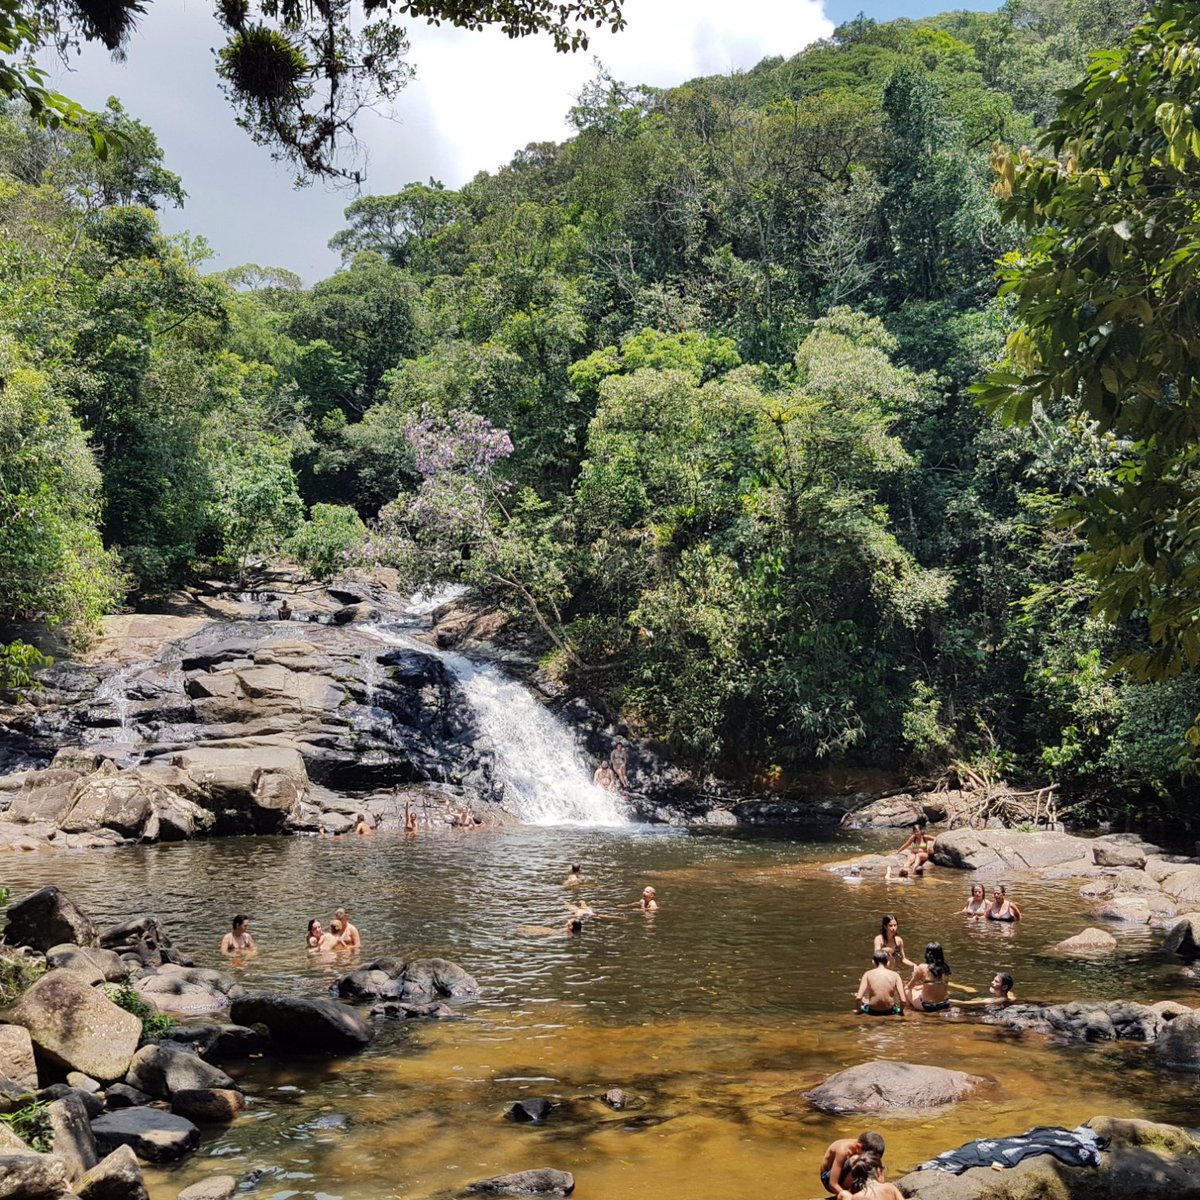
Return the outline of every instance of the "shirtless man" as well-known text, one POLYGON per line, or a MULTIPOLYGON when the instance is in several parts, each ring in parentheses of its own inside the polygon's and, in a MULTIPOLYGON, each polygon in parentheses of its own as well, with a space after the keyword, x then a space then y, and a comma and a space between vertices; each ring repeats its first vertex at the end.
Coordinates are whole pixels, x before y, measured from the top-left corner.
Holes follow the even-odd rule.
POLYGON ((582 884, 581 871, 581 865, 577 863, 572 864, 568 875, 565 879, 562 886, 567 887, 576 887, 582 884))
POLYGON ((593 780, 594 785, 608 791, 614 791, 616 787, 616 778, 608 760, 604 760, 594 773, 593 780))
POLYGON ((965 1000, 954 999, 954 1003, 959 1006, 978 1007, 996 1007, 1017 1001, 1013 993, 1014 981, 1012 975, 1006 972, 1002 972, 995 975, 989 987, 989 992, 987 997, 965 1000))
POLYGON ((658 906, 656 900, 656 891, 654 887, 650 886, 646 886, 643 890, 641 897, 635 904, 621 907, 635 907, 647 912, 658 911, 658 906))
POLYGON ((867 1151, 881 1156, 884 1152, 884 1138, 878 1133, 870 1131, 862 1133, 857 1139, 837 1139, 827 1149, 820 1167, 820 1175, 821 1181, 826 1190, 835 1195, 847 1185, 850 1160, 867 1151))
POLYGON ((335 918, 342 926, 340 941, 342 946, 358 949, 361 945, 361 939, 359 931, 350 921, 347 911, 343 908, 338 908, 335 913, 335 918))
POLYGON ((863 974, 855 997, 856 1011, 866 1015, 882 1016, 889 1015, 902 1015, 907 1002, 904 984, 899 974, 888 966, 891 955, 883 949, 874 951, 873 958, 874 966, 863 974))
POLYGON ((373 827, 368 823, 365 816, 361 814, 358 816, 354 831, 357 836, 371 836, 374 831, 373 827))
POLYGON ((244 914, 236 914, 232 920, 232 931, 225 934, 222 941, 220 949, 221 954, 227 956, 256 951, 257 947, 252 936, 248 930, 248 917, 244 914))

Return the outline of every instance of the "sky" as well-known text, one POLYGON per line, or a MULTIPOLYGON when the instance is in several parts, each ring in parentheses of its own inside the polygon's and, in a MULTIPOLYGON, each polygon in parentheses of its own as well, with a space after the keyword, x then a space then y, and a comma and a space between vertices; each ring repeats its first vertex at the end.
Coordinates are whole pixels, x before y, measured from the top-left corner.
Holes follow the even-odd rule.
MULTIPOLYGON (((357 131, 368 152, 366 192, 385 194, 430 177, 457 188, 481 170, 493 171, 529 142, 567 138, 566 113, 600 62, 616 79, 667 87, 697 76, 750 68, 767 55, 791 56, 860 12, 880 20, 919 16, 954 7, 953 0, 893 0, 624 0, 627 27, 620 34, 596 33, 586 52, 562 56, 545 38, 510 41, 494 29, 476 33, 412 22, 407 29, 417 76, 399 96, 390 119, 366 113, 357 131)), ((319 184, 295 189, 293 169, 276 162, 235 125, 232 111, 218 89, 212 51, 224 41, 209 0, 160 0, 150 5, 120 64, 98 47, 88 47, 65 68, 55 58, 47 61, 55 88, 90 107, 100 107, 111 94, 157 134, 168 167, 181 175, 188 199, 184 209, 162 212, 163 229, 203 235, 213 250, 212 270, 251 262, 290 269, 310 284, 336 270, 339 261, 326 243, 344 224, 342 213, 358 192, 319 184)), ((972 8, 994 9, 1000 0, 976 0, 972 8)))

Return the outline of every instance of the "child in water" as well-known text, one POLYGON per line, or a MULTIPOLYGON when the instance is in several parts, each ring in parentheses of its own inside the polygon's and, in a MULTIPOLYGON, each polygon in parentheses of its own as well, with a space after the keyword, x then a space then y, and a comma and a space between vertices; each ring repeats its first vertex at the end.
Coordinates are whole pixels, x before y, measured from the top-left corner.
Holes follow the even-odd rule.
POLYGON ((873 1153, 881 1159, 885 1148, 884 1140, 881 1134, 871 1131, 860 1133, 858 1139, 838 1139, 831 1143, 827 1149, 820 1168, 820 1177, 822 1184, 829 1193, 837 1195, 849 1181, 849 1166, 853 1159, 864 1153, 873 1153))

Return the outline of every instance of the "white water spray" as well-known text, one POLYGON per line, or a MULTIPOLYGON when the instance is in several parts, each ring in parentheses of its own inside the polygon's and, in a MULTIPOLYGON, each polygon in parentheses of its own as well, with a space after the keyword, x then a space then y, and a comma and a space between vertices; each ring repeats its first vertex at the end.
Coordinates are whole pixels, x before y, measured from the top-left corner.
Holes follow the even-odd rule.
POLYGON ((95 693, 97 699, 105 700, 111 704, 120 725, 112 731, 113 736, 102 740, 114 740, 122 742, 142 741, 142 733, 134 728, 131 717, 132 704, 127 691, 130 681, 134 674, 146 667, 146 663, 137 663, 114 672, 99 684, 95 693))
POLYGON ((492 664, 476 662, 458 653, 439 650, 399 634, 369 625, 362 628, 384 642, 433 655, 442 660, 456 677, 478 721, 479 728, 495 748, 499 776, 518 798, 518 815, 524 823, 542 825, 576 824, 613 826, 629 823, 620 798, 592 783, 592 774, 569 729, 524 687, 492 664))

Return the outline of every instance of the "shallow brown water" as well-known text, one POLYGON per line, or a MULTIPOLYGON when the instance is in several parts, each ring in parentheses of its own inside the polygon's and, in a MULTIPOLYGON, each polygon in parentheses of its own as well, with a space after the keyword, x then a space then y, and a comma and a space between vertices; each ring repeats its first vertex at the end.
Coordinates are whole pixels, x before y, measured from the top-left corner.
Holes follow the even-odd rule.
POLYGON ((816 1168, 828 1140, 872 1125, 886 1134, 891 1174, 972 1137, 1018 1132, 1044 1122, 1072 1126, 1100 1112, 1200 1123, 1196 1085, 1186 1076, 1161 1076, 1143 1046, 1055 1046, 1039 1036, 1008 1036, 966 1014, 880 1021, 852 1015, 852 996, 884 911, 895 912, 914 961, 928 939, 942 941, 956 981, 984 989, 997 969, 1013 972, 1022 999, 1195 997, 1195 978, 1155 955, 1149 931, 1118 931, 1120 953, 1099 962, 1055 959, 1045 949, 1094 921, 1076 883, 1009 882, 1028 919, 1013 927, 976 924, 956 915, 970 887, 966 874, 947 872, 916 884, 843 883, 818 865, 880 844, 866 835, 813 835, 824 840, 668 831, 523 828, 404 839, 242 839, 81 855, 6 859, 1 881, 18 893, 53 881, 103 922, 155 911, 181 946, 209 966, 233 909, 248 911, 262 952, 241 970, 247 987, 320 995, 346 964, 313 963, 302 948, 305 922, 345 903, 367 941, 364 959, 407 950, 450 957, 477 975, 484 993, 459 1022, 387 1023, 366 1053, 350 1059, 232 1065, 250 1103, 234 1127, 207 1133, 199 1153, 177 1167, 149 1172, 153 1200, 172 1200, 182 1186, 212 1173, 263 1171, 255 1197, 357 1200, 448 1195, 484 1176, 538 1165, 573 1170, 581 1197, 652 1200, 781 1200, 820 1193, 816 1168), (813 1112, 800 1093, 833 1071, 875 1058, 934 1063, 989 1077, 979 1096, 934 1116, 841 1121, 813 1112), (561 882, 572 859, 583 861, 587 897, 600 912, 620 919, 590 922, 580 938, 528 936, 519 925, 560 925, 566 916, 561 882), (535 1095, 561 1100, 565 1106, 543 1127, 516 1126, 502 1118, 512 1101, 535 1095), (616 1114, 592 1098, 614 1084, 638 1094, 639 1107, 616 1114), (663 908, 654 916, 616 910, 650 881, 663 908))

